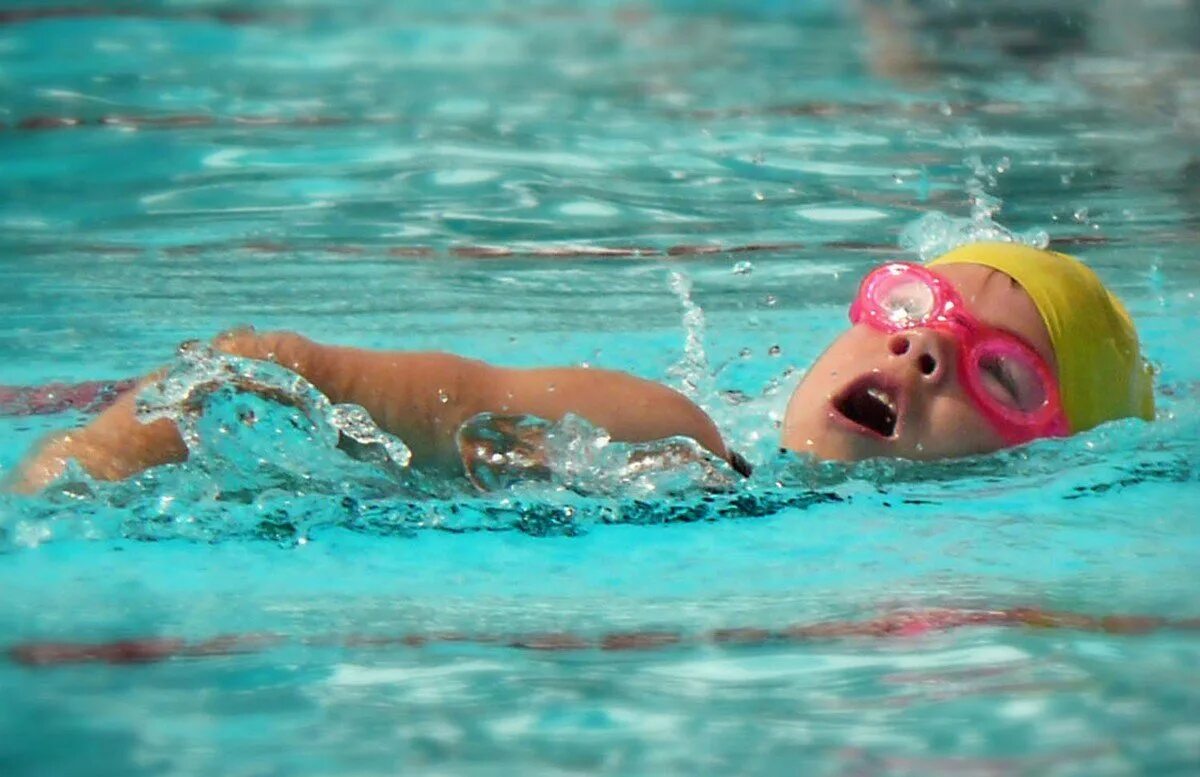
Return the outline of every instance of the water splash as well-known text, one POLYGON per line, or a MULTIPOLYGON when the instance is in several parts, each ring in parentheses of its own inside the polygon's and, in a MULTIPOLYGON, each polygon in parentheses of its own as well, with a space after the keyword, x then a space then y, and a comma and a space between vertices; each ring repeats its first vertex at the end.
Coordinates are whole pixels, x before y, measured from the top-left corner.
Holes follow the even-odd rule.
POLYGON ((699 490, 732 489, 739 478, 727 465, 690 438, 676 437, 640 443, 613 442, 608 432, 571 413, 554 423, 537 417, 481 413, 465 422, 456 436, 469 479, 483 490, 496 491, 537 482, 547 483, 582 494, 639 497, 682 495, 699 490))
POLYGON ((706 329, 706 321, 703 309, 692 299, 692 283, 684 274, 672 271, 669 277, 669 287, 679 300, 683 310, 683 325, 685 333, 684 351, 679 361, 668 369, 668 375, 678 380, 683 393, 702 407, 707 408, 717 397, 703 340, 706 329))
POLYGON ((345 404, 335 405, 303 377, 275 363, 247 359, 219 352, 197 342, 182 345, 176 361, 159 380, 147 386, 138 397, 134 411, 143 424, 165 418, 174 421, 189 452, 188 467, 204 473, 218 486, 221 499, 240 492, 254 493, 270 487, 299 487, 330 492, 343 491, 348 485, 380 480, 379 487, 406 481, 411 452, 402 441, 379 428, 361 406, 345 404))
POLYGON ((903 249, 914 252, 924 261, 928 261, 960 246, 984 242, 1017 243, 1045 249, 1049 243, 1049 234, 1043 229, 1033 229, 1023 232, 1011 230, 994 220, 1003 207, 1003 201, 990 191, 997 185, 998 177, 1008 171, 1012 164, 1008 157, 1002 157, 989 165, 979 155, 972 155, 963 160, 970 172, 964 185, 971 204, 971 211, 969 217, 955 217, 939 212, 928 213, 905 227, 900 236, 900 245, 903 249))

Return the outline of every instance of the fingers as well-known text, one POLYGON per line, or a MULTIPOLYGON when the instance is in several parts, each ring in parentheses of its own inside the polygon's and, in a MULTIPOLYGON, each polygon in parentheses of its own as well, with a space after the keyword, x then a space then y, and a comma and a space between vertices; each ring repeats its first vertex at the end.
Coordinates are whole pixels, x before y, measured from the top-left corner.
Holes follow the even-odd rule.
POLYGON ((212 347, 217 350, 234 355, 252 357, 251 351, 257 348, 259 337, 253 326, 247 325, 242 325, 221 332, 212 340, 212 347))

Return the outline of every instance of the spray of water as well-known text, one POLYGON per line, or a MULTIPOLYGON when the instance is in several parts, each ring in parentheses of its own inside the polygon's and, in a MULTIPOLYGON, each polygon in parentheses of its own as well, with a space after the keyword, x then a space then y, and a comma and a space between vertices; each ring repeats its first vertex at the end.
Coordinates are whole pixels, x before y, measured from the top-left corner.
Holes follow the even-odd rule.
POLYGON ((1024 232, 1009 230, 994 219, 1003 207, 1003 201, 991 192, 997 184, 997 177, 1010 170, 1011 162, 1006 156, 992 163, 986 163, 977 155, 970 155, 963 161, 969 171, 965 186, 972 207, 969 217, 955 217, 939 212, 930 212, 904 228, 900 237, 900 245, 904 249, 915 253, 925 262, 963 245, 984 242, 1003 242, 1025 244, 1044 249, 1049 243, 1048 233, 1043 229, 1034 229, 1024 232))
POLYGON ((303 377, 277 364, 231 356, 194 341, 180 347, 178 358, 161 379, 146 387, 137 398, 136 413, 143 424, 165 418, 175 422, 189 452, 190 464, 212 474, 239 475, 249 488, 277 478, 310 479, 331 463, 350 459, 382 472, 400 473, 408 467, 412 453, 402 441, 379 428, 360 405, 334 405, 303 377))
POLYGON ((608 432, 571 413, 555 423, 534 417, 482 413, 468 420, 458 431, 457 439, 468 477, 481 490, 496 491, 541 482, 582 494, 639 497, 681 495, 690 491, 732 488, 738 479, 728 466, 688 437, 675 437, 641 443, 614 443, 608 432))
POLYGON ((683 393, 702 407, 710 405, 716 396, 708 358, 703 341, 706 329, 706 322, 703 310, 692 298, 692 285, 690 280, 680 272, 672 271, 669 277, 669 287, 678 299, 683 310, 683 325, 685 336, 684 350, 678 362, 668 369, 668 374, 677 380, 683 393))

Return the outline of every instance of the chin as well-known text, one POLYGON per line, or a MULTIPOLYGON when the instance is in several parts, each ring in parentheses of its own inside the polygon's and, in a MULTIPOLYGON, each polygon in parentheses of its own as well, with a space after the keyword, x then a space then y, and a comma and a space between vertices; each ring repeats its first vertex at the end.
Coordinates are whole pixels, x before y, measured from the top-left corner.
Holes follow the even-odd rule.
POLYGON ((802 422, 785 425, 785 433, 781 443, 782 447, 797 453, 810 455, 821 460, 849 462, 890 455, 883 447, 864 437, 847 433, 844 429, 826 419, 826 423, 806 423, 802 422))

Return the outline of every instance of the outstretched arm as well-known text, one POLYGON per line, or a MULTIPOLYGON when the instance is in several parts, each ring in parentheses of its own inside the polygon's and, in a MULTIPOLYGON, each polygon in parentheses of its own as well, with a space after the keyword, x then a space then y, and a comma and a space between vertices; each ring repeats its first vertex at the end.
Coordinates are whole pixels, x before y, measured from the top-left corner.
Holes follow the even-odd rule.
MULTIPOLYGON (((571 412, 608 431, 616 441, 638 442, 679 435, 690 437, 721 458, 729 458, 721 436, 707 415, 683 395, 659 384, 619 372, 578 368, 508 369, 444 353, 376 351, 320 344, 293 333, 238 330, 217 338, 216 349, 248 358, 274 361, 302 375, 333 402, 361 404, 380 427, 402 439, 413 451, 413 464, 419 468, 458 472, 463 469, 454 435, 465 420, 481 412, 533 415, 554 421, 571 412)), ((34 492, 60 476, 68 460, 75 459, 91 476, 103 479, 121 479, 152 466, 184 460, 188 454, 174 422, 165 419, 142 425, 134 413, 137 393, 158 375, 152 375, 138 384, 84 428, 52 436, 19 469, 9 487, 21 492, 34 492)))
POLYGON ((621 372, 579 368, 509 369, 440 352, 395 352, 322 345, 292 333, 235 332, 215 343, 219 349, 247 357, 275 361, 303 375, 333 402, 360 404, 383 429, 401 438, 412 449, 416 466, 454 471, 462 470, 454 435, 465 420, 481 412, 534 415, 554 422, 572 412, 607 430, 615 441, 639 442, 680 435, 690 437, 721 458, 728 454, 715 423, 697 406, 681 394, 665 386, 621 372))

